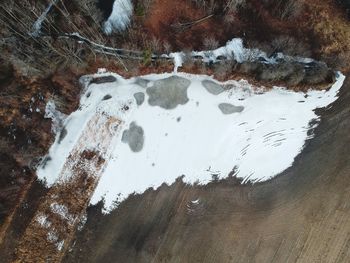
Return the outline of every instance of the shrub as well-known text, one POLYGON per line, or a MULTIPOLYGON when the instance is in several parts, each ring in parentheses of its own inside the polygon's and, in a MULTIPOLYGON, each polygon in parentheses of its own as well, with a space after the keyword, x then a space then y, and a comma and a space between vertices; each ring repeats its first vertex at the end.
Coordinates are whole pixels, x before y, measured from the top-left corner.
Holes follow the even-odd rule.
POLYGON ((311 56, 311 54, 310 47, 306 46, 302 41, 298 40, 293 37, 285 35, 282 35, 272 40, 271 45, 272 49, 276 52, 280 52, 293 56, 298 56, 307 57, 311 56))
POLYGON ((267 8, 271 13, 274 16, 279 18, 283 20, 292 19, 298 16, 301 12, 303 8, 303 4, 301 0, 262 0, 262 1, 267 8))
POLYGON ((143 4, 139 3, 138 3, 135 9, 135 15, 138 16, 144 16, 145 14, 145 8, 143 4))
POLYGON ((226 5, 225 8, 228 12, 237 12, 238 9, 242 7, 245 7, 246 3, 246 0, 228 0, 226 5))
POLYGON ((205 10, 208 14, 212 14, 218 7, 218 5, 217 1, 213 0, 192 0, 196 5, 197 6, 205 10))
POLYGON ((206 37, 203 41, 204 48, 207 50, 213 50, 217 48, 218 48, 219 44, 219 43, 215 38, 211 37, 206 37))
POLYGON ((152 61, 152 50, 150 49, 145 49, 143 52, 143 64, 146 65, 150 65, 152 61))

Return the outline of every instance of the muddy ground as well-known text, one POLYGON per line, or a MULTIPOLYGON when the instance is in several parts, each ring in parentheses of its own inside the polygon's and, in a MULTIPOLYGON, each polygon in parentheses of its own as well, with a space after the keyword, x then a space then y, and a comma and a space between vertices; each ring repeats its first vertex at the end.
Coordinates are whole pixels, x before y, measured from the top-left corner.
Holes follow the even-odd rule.
POLYGON ((350 151, 348 146, 350 142, 350 80, 348 77, 341 91, 340 97, 331 107, 318 111, 323 120, 317 129, 315 138, 307 142, 306 149, 295 159, 295 164, 273 180, 255 185, 240 185, 235 177, 219 182, 215 182, 203 187, 193 187, 183 184, 180 179, 170 187, 165 185, 156 191, 150 190, 141 195, 133 196, 128 199, 109 215, 101 215, 101 206, 90 207, 88 211, 88 220, 83 230, 79 231, 71 249, 62 262, 348 262, 350 254, 350 151))

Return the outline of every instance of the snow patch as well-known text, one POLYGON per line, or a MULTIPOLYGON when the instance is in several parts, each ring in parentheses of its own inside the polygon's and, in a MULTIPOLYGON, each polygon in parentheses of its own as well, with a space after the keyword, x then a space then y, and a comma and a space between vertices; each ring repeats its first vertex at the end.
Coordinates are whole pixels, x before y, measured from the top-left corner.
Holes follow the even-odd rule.
POLYGON ((51 227, 52 223, 49 221, 48 220, 48 216, 41 214, 42 215, 38 215, 35 220, 36 220, 36 222, 40 224, 42 227, 47 228, 51 227))
POLYGON ((58 214, 61 218, 65 220, 70 224, 72 225, 74 223, 75 219, 75 217, 71 214, 69 213, 68 209, 65 205, 61 205, 57 203, 52 203, 50 206, 51 211, 56 214, 58 214))
POLYGON ((183 52, 174 52, 176 53, 171 53, 170 52, 169 57, 173 58, 174 64, 174 73, 177 73, 179 67, 182 67, 183 62, 183 58, 184 54, 183 52))
POLYGON ((130 18, 133 12, 133 6, 131 0, 115 0, 113 5, 113 9, 112 12, 110 16, 104 24, 104 26, 103 26, 105 34, 109 35, 113 33, 115 31, 120 32, 125 30, 129 24, 130 22, 130 18))
POLYGON ((45 109, 45 113, 44 117, 46 118, 50 118, 52 121, 52 130, 54 134, 57 134, 62 128, 63 123, 66 117, 66 115, 57 110, 54 101, 50 100, 47 104, 45 109))
POLYGON ((28 35, 34 36, 32 37, 37 37, 41 34, 41 30, 43 22, 45 21, 48 14, 52 8, 52 6, 56 4, 58 0, 53 0, 44 11, 38 18, 34 24, 33 27, 32 32, 28 35))
MULTIPOLYGON (((190 82, 187 92, 188 101, 173 108, 163 108, 149 103, 149 94, 145 93, 145 102, 139 106, 134 96, 135 92, 145 92, 145 87, 138 85, 140 78, 125 79, 114 73, 103 73, 96 76, 112 75, 118 80, 112 83, 92 84, 86 87, 81 99, 79 109, 67 117, 63 123, 68 133, 58 144, 57 139, 50 149, 51 160, 37 171, 39 178, 46 179, 49 185, 56 181, 66 159, 89 120, 98 112, 103 112, 122 121, 121 132, 116 135, 114 149, 90 203, 94 204, 104 197, 106 208, 111 207, 118 196, 120 202, 132 193, 141 193, 150 187, 158 188, 162 183, 172 184, 181 175, 186 183, 196 183, 205 184, 214 179, 226 178, 235 167, 235 175, 254 182, 268 180, 288 168, 303 148, 305 141, 313 136, 309 131, 317 125, 319 118, 315 113, 314 109, 326 106, 336 100, 338 91, 342 85, 345 77, 339 73, 335 84, 327 91, 310 90, 306 93, 292 91, 277 87, 267 91, 262 88, 253 87, 245 80, 220 83, 208 76, 177 74, 175 80, 190 82), (142 150, 134 152, 127 144, 122 142, 122 132, 128 130, 133 121, 143 130, 144 140, 142 150), (231 114, 223 114, 219 107, 222 103, 233 105, 242 109, 231 114), (219 93, 212 93, 202 85, 209 82, 225 88, 219 93), (112 97, 107 100, 102 100, 107 94, 112 97)), ((174 82, 174 74, 157 74, 142 76, 147 83, 146 89, 152 89, 158 83, 174 82)))
MULTIPOLYGON (((281 60, 293 62, 297 62, 307 64, 313 62, 314 60, 310 58, 296 57, 289 56, 282 53, 278 53, 274 56, 270 57, 263 51, 256 49, 245 48, 243 42, 242 38, 234 38, 226 43, 226 45, 213 50, 197 51, 193 51, 189 54, 195 58, 201 58, 205 63, 216 62, 221 58, 229 59, 233 59, 240 63, 247 61, 255 61, 259 60, 263 63, 274 64, 281 60)), ((168 55, 170 56, 164 55, 162 56, 167 57, 173 58, 175 67, 174 71, 176 74, 178 67, 182 66, 184 54, 183 52, 175 52, 168 55)))
POLYGON ((196 205, 200 203, 200 198, 197 199, 190 202, 193 204, 196 205))
POLYGON ((56 243, 56 247, 58 251, 61 251, 63 247, 65 242, 63 241, 64 240, 60 241, 56 243))

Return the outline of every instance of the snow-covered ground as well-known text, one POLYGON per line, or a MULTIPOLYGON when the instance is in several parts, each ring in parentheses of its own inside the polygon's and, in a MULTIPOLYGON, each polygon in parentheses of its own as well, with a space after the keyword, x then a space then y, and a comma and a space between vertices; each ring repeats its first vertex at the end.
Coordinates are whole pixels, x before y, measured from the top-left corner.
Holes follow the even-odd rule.
MULTIPOLYGON (((289 56, 279 52, 274 57, 269 57, 265 52, 258 49, 252 49, 244 47, 243 39, 239 38, 234 38, 226 43, 226 45, 213 50, 201 51, 193 51, 190 53, 192 57, 198 57, 202 59, 205 63, 212 62, 217 62, 220 57, 228 59, 233 59, 240 63, 247 61, 255 61, 259 60, 263 63, 273 64, 278 62, 280 60, 295 62, 303 63, 307 64, 313 62, 314 60, 310 58, 296 57, 289 56)), ((177 72, 177 69, 182 66, 184 58, 187 55, 183 52, 176 52, 168 54, 173 59, 175 67, 175 72, 177 72)), ((168 55, 162 55, 166 57, 168 55)))
POLYGON ((128 25, 129 25, 131 16, 133 12, 133 6, 131 0, 115 0, 114 2, 112 11, 110 16, 104 24, 104 31, 106 34, 110 34, 114 31, 119 32, 124 31, 128 25))
POLYGON ((115 145, 91 202, 95 203, 104 197, 106 202, 106 208, 110 206, 117 197, 122 200, 132 193, 141 193, 150 187, 157 187, 164 183, 171 184, 178 177, 184 175, 183 180, 188 183, 208 183, 214 175, 224 179, 235 167, 237 176, 254 181, 264 181, 276 175, 292 165, 295 157, 301 151, 308 136, 311 120, 318 120, 318 116, 314 113, 314 108, 325 107, 335 100, 345 77, 339 73, 335 84, 327 91, 319 91, 311 90, 307 93, 295 92, 277 87, 267 91, 253 87, 245 80, 220 83, 208 76, 182 74, 170 74, 150 75, 129 79, 125 79, 114 73, 98 73, 98 77, 113 75, 116 82, 88 85, 81 99, 80 108, 65 119, 63 124, 67 132, 64 137, 58 134, 55 142, 50 149, 48 161, 38 171, 39 178, 46 180, 49 185, 56 181, 65 161, 88 122, 96 112, 106 114, 121 120, 122 128, 114 140, 115 145))

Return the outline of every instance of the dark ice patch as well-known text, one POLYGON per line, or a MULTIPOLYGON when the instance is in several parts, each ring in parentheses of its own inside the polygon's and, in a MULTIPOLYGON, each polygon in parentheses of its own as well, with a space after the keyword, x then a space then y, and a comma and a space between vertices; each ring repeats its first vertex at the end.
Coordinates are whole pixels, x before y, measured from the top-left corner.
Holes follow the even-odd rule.
POLYGON ((52 160, 53 159, 49 156, 45 156, 41 163, 41 168, 44 169, 45 169, 48 162, 52 160))
POLYGON ((225 89, 220 85, 214 82, 215 81, 208 80, 204 80, 203 79, 202 84, 208 92, 214 95, 218 95, 223 92, 224 92, 225 89))
POLYGON ((117 80, 114 76, 108 75, 110 76, 106 76, 96 77, 91 80, 90 84, 96 84, 111 83, 117 81, 117 80))
POLYGON ((132 122, 129 127, 129 129, 124 131, 122 137, 122 142, 127 143, 132 151, 135 152, 139 152, 143 149, 144 139, 144 133, 143 129, 134 122, 132 122))
POLYGON ((136 84, 144 88, 147 88, 147 86, 150 81, 146 79, 141 78, 137 78, 135 81, 135 85, 136 84))
POLYGON ((134 94, 134 97, 138 106, 142 105, 145 99, 145 94, 142 92, 138 92, 134 94))
POLYGON ((102 100, 105 101, 103 100, 108 100, 112 98, 112 96, 108 94, 104 96, 102 100))
POLYGON ((168 78, 155 81, 153 86, 147 89, 146 91, 149 96, 148 103, 152 106, 158 106, 165 109, 175 109, 178 105, 182 105, 186 104, 189 100, 187 94, 187 90, 191 83, 188 79, 176 76, 173 76, 168 78))
POLYGON ((64 126, 60 132, 59 139, 58 138, 58 143, 59 145, 66 136, 67 134, 67 130, 64 126))
POLYGON ((222 113, 226 115, 235 113, 239 113, 243 111, 244 109, 244 107, 242 106, 237 106, 227 103, 220 103, 222 104, 218 104, 220 105, 218 106, 222 113))

